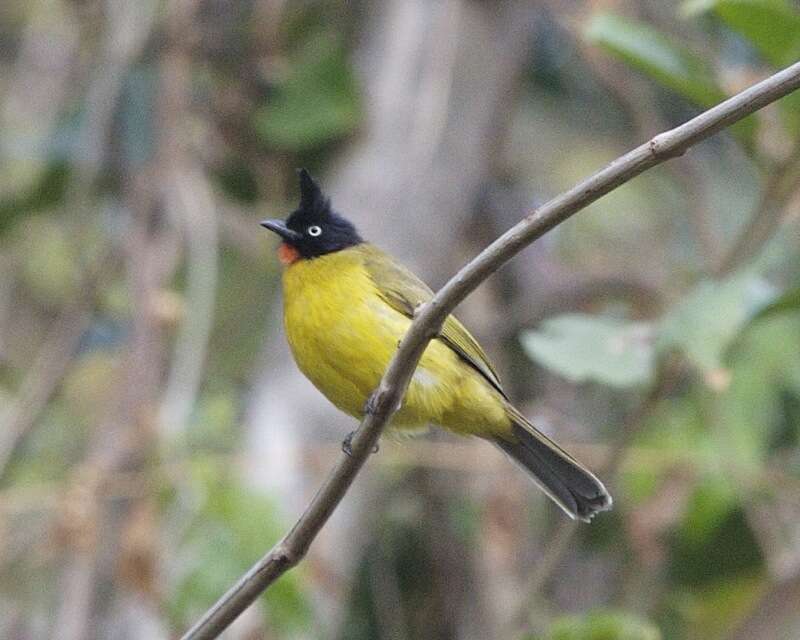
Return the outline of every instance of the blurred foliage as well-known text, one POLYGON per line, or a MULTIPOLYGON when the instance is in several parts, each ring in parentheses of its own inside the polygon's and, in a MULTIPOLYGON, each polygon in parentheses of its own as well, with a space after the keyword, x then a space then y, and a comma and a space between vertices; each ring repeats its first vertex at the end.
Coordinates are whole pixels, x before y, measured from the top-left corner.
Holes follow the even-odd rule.
MULTIPOLYGON (((684 354, 691 363, 701 371, 710 374, 720 370, 728 347, 747 324, 763 310, 773 308, 774 290, 762 280, 745 273, 722 282, 701 281, 656 324, 624 321, 606 316, 566 315, 545 320, 540 331, 530 331, 522 335, 523 346, 533 359, 575 383, 592 381, 620 388, 646 385, 652 381, 657 353, 663 355, 675 349, 684 354)), ((776 303, 779 310, 785 308, 785 303, 776 303)))
POLYGON ((661 84, 702 107, 711 107, 726 97, 718 85, 707 60, 692 53, 657 30, 614 14, 596 14, 586 28, 586 37, 593 43, 616 55, 627 63, 645 73, 661 84))
POLYGON ((541 331, 530 331, 522 335, 522 342, 527 352, 533 359, 575 383, 593 381, 621 388, 645 385, 652 379, 654 366, 651 327, 640 323, 628 323, 613 318, 572 315, 564 315, 544 321, 541 331))
POLYGON ((678 302, 660 323, 657 347, 662 350, 677 348, 684 352, 689 360, 702 371, 711 372, 720 368, 726 348, 752 317, 775 297, 773 289, 762 280, 744 272, 723 282, 702 281, 693 288, 682 301, 678 302))
MULTIPOLYGON (((338 443, 322 442, 312 431, 295 434, 305 475, 283 479, 297 489, 290 497, 254 487, 248 476, 270 462, 252 459, 247 413, 281 352, 265 349, 265 332, 279 333, 278 264, 262 250, 256 220, 288 211, 294 201, 294 168, 301 163, 335 175, 344 145, 371 135, 364 74, 392 72, 395 89, 422 72, 423 51, 390 71, 354 61, 382 19, 401 20, 409 42, 434 25, 410 20, 417 3, 400 3, 385 17, 378 3, 199 3, 191 32, 183 34, 164 5, 138 55, 122 65, 124 37, 109 30, 119 2, 0 2, 0 420, 0 447, 7 447, 6 416, 35 415, 0 474, 0 636, 46 638, 65 594, 61 583, 74 559, 112 535, 87 523, 102 505, 159 496, 156 522, 146 535, 155 568, 147 598, 176 637, 283 534, 300 505, 286 503, 316 485, 338 443), (131 367, 149 366, 161 394, 191 321, 189 252, 214 244, 213 322, 201 354, 202 372, 184 423, 159 428, 160 397, 137 412, 130 407, 154 379, 129 377, 131 367), (59 361, 58 341, 74 304, 86 296, 90 318, 68 362, 45 398, 36 393, 59 361), (91 455, 106 443, 109 457, 139 446, 99 496, 81 484, 95 472, 91 455), (181 192, 168 179, 186 163, 204 177, 181 192), (151 200, 143 231, 157 239, 141 254, 137 207, 151 200), (195 216, 207 190, 215 201, 213 226, 195 216), (112 432, 126 416, 140 429, 129 440, 112 432), (86 274, 106 252, 113 258, 89 287, 86 274), (98 167, 91 165, 92 142, 103 147, 98 167), (108 131, 92 129, 107 106, 108 131), (121 57, 109 61, 104 38, 121 57)), ((317 557, 285 577, 259 601, 256 633, 271 638, 397 638, 461 637, 479 611, 495 622, 520 617, 530 624, 505 636, 548 640, 725 640, 800 560, 796 530, 800 467, 800 289, 796 175, 800 142, 800 94, 794 94, 692 152, 693 164, 671 164, 631 182, 563 225, 495 279, 501 295, 474 299, 487 320, 483 330, 520 402, 550 407, 564 421, 563 438, 600 443, 591 467, 615 446, 622 422, 669 372, 676 380, 629 435, 618 477, 608 477, 616 508, 579 533, 538 594, 524 587, 549 550, 561 516, 517 476, 452 456, 449 440, 417 456, 414 442, 399 473, 391 443, 377 460, 366 514, 337 513, 337 518, 356 518, 351 567, 333 567, 317 557), (757 250, 721 275, 716 266, 754 214, 766 218, 781 214, 757 250), (770 192, 775 174, 785 176, 785 192, 770 192), (521 315, 533 296, 537 322, 521 315)), ((675 124, 800 57, 800 5, 786 0, 690 0, 680 4, 650 1, 595 11, 581 3, 532 7, 532 44, 522 73, 513 76, 488 157, 483 196, 501 194, 498 210, 476 205, 481 232, 442 232, 442 249, 461 259, 520 215, 525 206, 566 188, 653 133, 648 127, 675 124)), ((463 64, 429 96, 385 95, 386 103, 438 105, 462 116, 473 108, 453 88, 473 67, 463 64)), ((468 28, 488 3, 467 3, 448 29, 468 28)), ((105 550, 113 559, 108 588, 131 540, 105 550)), ((436 155, 435 169, 454 181, 461 176, 436 155)), ((446 67, 441 47, 434 68, 446 67)))
POLYGON ((759 320, 773 315, 777 315, 785 313, 797 312, 800 308, 800 288, 790 290, 773 302, 765 307, 757 314, 753 320, 759 320))
POLYGON ((255 113, 255 127, 264 142, 280 150, 297 153, 311 150, 339 139, 353 131, 358 123, 360 114, 356 81, 349 67, 345 50, 333 34, 322 32, 311 35, 290 58, 288 75, 277 82, 270 100, 255 113))
MULTIPOLYGON (((724 98, 723 80, 715 75, 715 71, 707 58, 690 51, 689 47, 654 28, 611 13, 600 13, 592 17, 585 29, 585 38, 649 77, 663 87, 677 93, 699 107, 708 108, 724 98)), ((765 61, 779 68, 795 62, 800 54, 800 10, 781 0, 690 0, 683 5, 683 14, 696 18, 698 14, 711 13, 749 42, 763 57, 765 61)), ((781 100, 785 123, 795 136, 799 133, 798 97, 794 95, 781 100)), ((753 147, 756 125, 752 116, 736 125, 733 129, 746 146, 753 147)))
MULTIPOLYGON (((662 399, 632 445, 644 451, 657 451, 663 462, 629 471, 622 476, 627 497, 644 508, 675 482, 669 470, 676 464, 689 465, 695 478, 670 529, 668 559, 670 595, 657 619, 666 638, 724 638, 735 629, 740 612, 755 607, 765 590, 765 545, 748 514, 751 503, 778 490, 762 477, 771 460, 795 459, 785 472, 800 479, 796 453, 800 438, 800 420, 793 409, 800 400, 800 301, 794 278, 767 277, 767 261, 723 278, 708 279, 697 273, 695 282, 656 319, 624 319, 614 307, 601 314, 566 314, 545 320, 538 329, 526 331, 520 339, 526 352, 537 364, 582 387, 604 385, 619 392, 652 385, 658 362, 677 354, 690 369, 679 395, 662 399)), ((616 14, 598 13, 586 22, 584 38, 660 86, 699 107, 708 107, 724 97, 726 70, 719 61, 694 53, 697 48, 650 25, 616 14)), ((777 0, 712 1, 686 2, 681 10, 686 19, 713 18, 747 42, 767 66, 779 67, 796 61, 800 52, 800 8, 777 0)), ((623 615, 594 614, 558 621, 547 638, 661 638, 655 627, 640 627, 623 615)), ((758 115, 734 133, 757 163, 776 161, 771 150, 760 150, 756 135, 776 124, 758 115)), ((798 102, 794 96, 781 102, 785 141, 796 150, 798 142, 798 102)), ((796 162, 794 155, 776 162, 796 162)))
POLYGON ((64 162, 56 162, 45 168, 34 183, 21 189, 15 193, 4 195, 0 193, 0 234, 4 233, 11 228, 17 218, 31 213, 44 211, 60 203, 64 197, 69 177, 69 165, 64 162))
MULTIPOLYGON (((193 461, 189 476, 193 490, 197 493, 197 505, 191 514, 186 514, 182 536, 178 543, 185 556, 176 577, 177 582, 171 603, 171 612, 177 626, 186 627, 238 579, 268 547, 278 541, 283 533, 283 522, 268 499, 244 488, 217 462, 200 458, 193 461), (196 557, 214 559, 210 562, 196 563, 196 557)), ((293 572, 283 577, 264 595, 266 624, 273 632, 288 636, 308 628, 310 623, 310 609, 301 586, 302 572, 293 572)))
MULTIPOLYGON (((800 6, 787 0, 689 0, 683 4, 683 12, 690 17, 705 13, 711 13, 748 41, 766 61, 777 67, 786 66, 800 59, 800 6)), ((783 108, 782 114, 793 135, 800 135, 800 98, 796 93, 783 99, 779 103, 783 108)))
POLYGON ((767 61, 778 68, 794 63, 800 56, 800 10, 787 0, 688 0, 682 5, 681 12, 688 17, 694 17, 703 13, 711 12, 729 27, 750 41, 767 61))
POLYGON ((574 616, 563 619, 554 624, 552 628, 546 636, 546 640, 662 640, 662 636, 658 629, 650 622, 624 612, 617 612, 604 611, 590 613, 584 616, 574 616))

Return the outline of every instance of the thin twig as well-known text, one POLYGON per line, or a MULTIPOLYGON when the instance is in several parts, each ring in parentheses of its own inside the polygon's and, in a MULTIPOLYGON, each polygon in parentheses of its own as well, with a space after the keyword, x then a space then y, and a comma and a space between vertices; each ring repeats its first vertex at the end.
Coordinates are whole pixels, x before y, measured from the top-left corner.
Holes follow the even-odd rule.
POLYGON ((553 199, 506 232, 457 273, 418 313, 401 343, 370 403, 374 408, 363 420, 352 441, 352 455, 341 458, 304 513, 286 536, 245 574, 184 636, 182 640, 211 640, 218 637, 267 587, 304 557, 311 543, 341 501, 379 437, 383 428, 399 405, 418 362, 428 343, 437 333, 446 318, 460 302, 484 280, 517 253, 548 231, 609 192, 650 168, 682 154, 691 146, 800 87, 800 63, 796 63, 680 126, 657 136, 623 156, 568 191, 553 199))

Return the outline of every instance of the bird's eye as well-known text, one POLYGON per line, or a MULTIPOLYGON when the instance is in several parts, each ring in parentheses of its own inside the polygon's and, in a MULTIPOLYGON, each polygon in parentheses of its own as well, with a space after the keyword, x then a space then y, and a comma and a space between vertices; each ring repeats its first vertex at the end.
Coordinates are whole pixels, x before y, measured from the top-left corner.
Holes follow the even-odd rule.
POLYGON ((314 225, 309 227, 308 226, 307 232, 310 236, 315 237, 320 236, 322 232, 322 230, 320 226, 314 225))

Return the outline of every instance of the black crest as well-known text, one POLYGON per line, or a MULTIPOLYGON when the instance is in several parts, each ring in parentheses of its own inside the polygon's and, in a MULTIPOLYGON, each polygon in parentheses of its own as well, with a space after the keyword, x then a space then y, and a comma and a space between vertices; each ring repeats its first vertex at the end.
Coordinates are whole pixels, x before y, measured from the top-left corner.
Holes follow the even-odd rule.
POLYGON ((301 198, 298 208, 290 214, 286 221, 286 228, 292 232, 291 239, 285 238, 288 243, 297 248, 303 258, 313 258, 354 246, 363 242, 354 225, 345 218, 332 210, 330 200, 324 194, 318 184, 306 169, 299 169, 299 175, 301 198))
POLYGON ((330 200, 324 196, 321 189, 317 183, 305 168, 300 168, 298 173, 300 184, 301 199, 297 212, 304 212, 322 214, 330 211, 330 200))

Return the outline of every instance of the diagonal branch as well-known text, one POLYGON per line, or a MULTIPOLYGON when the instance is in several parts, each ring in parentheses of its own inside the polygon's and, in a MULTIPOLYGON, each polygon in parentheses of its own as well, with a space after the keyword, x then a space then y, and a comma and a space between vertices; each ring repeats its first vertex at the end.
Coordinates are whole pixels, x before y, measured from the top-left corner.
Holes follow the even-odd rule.
POLYGON ((800 87, 800 61, 727 100, 678 127, 660 134, 621 157, 587 179, 540 207, 492 243, 462 269, 425 305, 421 307, 399 347, 370 403, 372 410, 364 418, 351 443, 352 456, 343 456, 310 503, 305 512, 285 537, 253 567, 183 636, 183 640, 211 640, 218 637, 265 589, 303 558, 313 540, 341 501, 393 413, 398 408, 413 373, 429 341, 436 336, 445 319, 464 298, 503 264, 542 235, 601 197, 650 168, 682 154, 690 147, 800 87))

